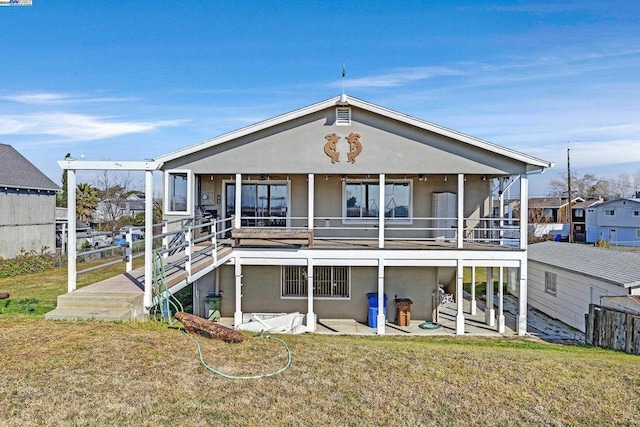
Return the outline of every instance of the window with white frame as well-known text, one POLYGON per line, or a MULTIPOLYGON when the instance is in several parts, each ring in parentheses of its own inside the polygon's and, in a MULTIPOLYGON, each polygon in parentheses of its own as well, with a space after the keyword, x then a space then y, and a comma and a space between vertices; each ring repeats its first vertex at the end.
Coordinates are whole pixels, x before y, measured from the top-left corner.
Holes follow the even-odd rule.
POLYGON ((557 288, 557 275, 553 273, 547 272, 545 272, 545 292, 554 296, 556 296, 557 288))
POLYGON ((407 220, 411 218, 411 196, 412 190, 410 181, 385 182, 385 194, 383 204, 380 203, 380 198, 379 183, 371 181, 349 181, 345 183, 344 200, 344 216, 349 220, 360 219, 362 220, 378 218, 380 209, 384 209, 386 219, 407 220))
POLYGON ((607 216, 614 216, 615 214, 615 210, 611 209, 609 210, 604 210, 604 215, 607 216))
POLYGON ((173 171, 167 171, 165 181, 165 189, 166 213, 171 214, 191 214, 191 175, 190 171, 182 170, 175 170, 173 171))
MULTIPOLYGON (((315 266, 313 270, 313 298, 327 298, 346 299, 350 298, 350 268, 347 266, 315 266)), ((308 295, 308 275, 306 266, 282 266, 281 296, 284 298, 306 298, 308 295)))

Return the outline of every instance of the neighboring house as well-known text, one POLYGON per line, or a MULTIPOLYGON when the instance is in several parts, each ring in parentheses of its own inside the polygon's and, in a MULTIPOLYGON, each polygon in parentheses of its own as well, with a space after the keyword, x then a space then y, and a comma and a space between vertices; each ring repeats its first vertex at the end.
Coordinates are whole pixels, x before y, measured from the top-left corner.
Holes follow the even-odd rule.
MULTIPOLYGON (((535 237, 542 237, 546 235, 550 235, 557 236, 556 239, 568 240, 569 232, 569 205, 566 198, 550 197, 542 198, 530 198, 528 207, 529 215, 529 230, 535 237)), ((577 197, 572 200, 572 206, 577 203, 582 203, 584 199, 577 197)))
MULTIPOLYGON (((519 335, 526 332, 527 211, 528 173, 538 173, 553 164, 344 94, 158 157, 151 162, 130 164, 146 172, 146 197, 152 194, 151 170, 164 171, 164 216, 172 230, 180 229, 179 219, 191 222, 204 210, 220 218, 218 230, 235 239, 234 247, 211 260, 210 268, 193 273, 171 289, 192 285, 195 315, 205 313, 205 298, 208 293, 224 294, 220 309, 222 317, 233 317, 236 325, 242 322, 244 313, 300 312, 305 314, 307 330, 315 331, 318 319, 347 318, 364 322, 371 321, 371 301, 373 296, 377 333, 385 334, 385 320, 395 321, 395 296, 412 299, 412 319, 433 320, 434 298, 440 287, 457 296, 456 334, 464 334, 463 268, 498 268, 518 272, 520 304, 516 322, 519 335), (492 201, 495 197, 495 180, 512 178, 525 208, 519 218, 510 221, 509 236, 503 234, 492 214, 492 201), (385 294, 389 299, 386 313, 376 308, 383 305, 385 294)), ((100 167, 104 164, 69 161, 60 164, 70 170, 100 167)), ((500 303, 496 316, 486 322, 504 333, 504 314, 500 303)), ((150 285, 151 271, 149 266, 144 279, 146 304, 151 303, 150 285)), ((146 250, 151 253, 152 239, 147 235, 146 250)), ((107 167, 115 168, 128 166, 122 162, 107 167)), ((488 288, 489 300, 493 301, 492 291, 488 288)))
POLYGON ((107 199, 99 201, 97 205, 94 217, 94 222, 98 224, 108 222, 113 222, 121 219, 125 217, 134 217, 139 214, 144 214, 145 206, 144 195, 130 195, 124 200, 119 201, 115 200, 107 199))
POLYGON ((586 227, 587 209, 588 209, 602 202, 602 200, 587 200, 585 201, 579 201, 573 204, 572 205, 572 222, 574 233, 574 242, 586 242, 586 227))
POLYGON ((528 246, 528 301, 531 306, 585 333, 585 315, 589 312, 589 303, 600 304, 602 296, 640 295, 640 254, 632 252, 624 252, 585 245, 556 242, 543 242, 528 246))
POLYGON ((634 198, 615 198, 597 204, 586 209, 586 242, 591 243, 603 239, 614 245, 625 246, 640 246, 640 199, 634 198))
POLYGON ((56 246, 55 195, 61 189, 10 145, 0 144, 0 258, 12 258, 19 254, 22 250, 39 252, 44 249, 52 252, 56 246))

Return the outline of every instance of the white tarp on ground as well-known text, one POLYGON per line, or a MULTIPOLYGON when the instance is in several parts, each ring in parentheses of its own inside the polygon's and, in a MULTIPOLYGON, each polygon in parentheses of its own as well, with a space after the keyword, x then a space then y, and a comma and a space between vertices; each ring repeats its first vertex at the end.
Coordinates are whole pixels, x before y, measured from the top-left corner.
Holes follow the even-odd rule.
POLYGON ((289 334, 300 334, 306 332, 307 328, 302 323, 305 315, 298 312, 278 315, 268 315, 257 313, 251 314, 249 321, 237 325, 235 329, 240 330, 254 332, 265 332, 289 334))
POLYGON ((568 236, 568 224, 560 223, 536 223, 534 224, 529 224, 529 233, 533 233, 535 237, 541 237, 549 234, 554 235, 560 234, 563 238, 568 236))

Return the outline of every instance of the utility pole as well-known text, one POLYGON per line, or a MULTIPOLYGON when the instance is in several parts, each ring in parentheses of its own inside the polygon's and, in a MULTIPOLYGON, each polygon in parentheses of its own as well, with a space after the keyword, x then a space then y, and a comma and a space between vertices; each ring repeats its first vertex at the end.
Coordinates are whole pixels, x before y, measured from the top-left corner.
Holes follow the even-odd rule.
POLYGON ((570 149, 568 146, 567 151, 567 162, 568 178, 567 182, 568 186, 568 207, 569 229, 568 242, 572 244, 574 240, 573 237, 573 231, 572 208, 572 199, 571 180, 570 157, 570 149))

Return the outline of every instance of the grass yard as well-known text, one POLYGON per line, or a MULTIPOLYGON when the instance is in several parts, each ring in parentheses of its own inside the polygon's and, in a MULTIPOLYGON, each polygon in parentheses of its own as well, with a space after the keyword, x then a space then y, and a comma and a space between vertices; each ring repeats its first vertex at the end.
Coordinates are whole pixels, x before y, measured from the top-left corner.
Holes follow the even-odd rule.
MULTIPOLYGON (((640 360, 638 356, 585 347, 543 343, 528 339, 372 337, 311 335, 282 337, 290 345, 293 361, 291 367, 280 375, 256 380, 226 380, 201 367, 194 344, 178 330, 154 322, 142 323, 59 322, 43 320, 40 311, 55 304, 55 295, 65 291, 66 271, 56 270, 47 274, 35 274, 16 279, 0 280, 0 292, 10 292, 13 299, 37 299, 33 311, 8 310, 0 305, 0 426, 63 425, 165 425, 169 426, 230 425, 260 426, 269 425, 465 425, 640 425, 640 376, 636 373, 640 360)), ((231 375, 253 375, 277 370, 286 362, 286 352, 278 342, 249 336, 241 345, 200 338, 206 363, 231 375)))

